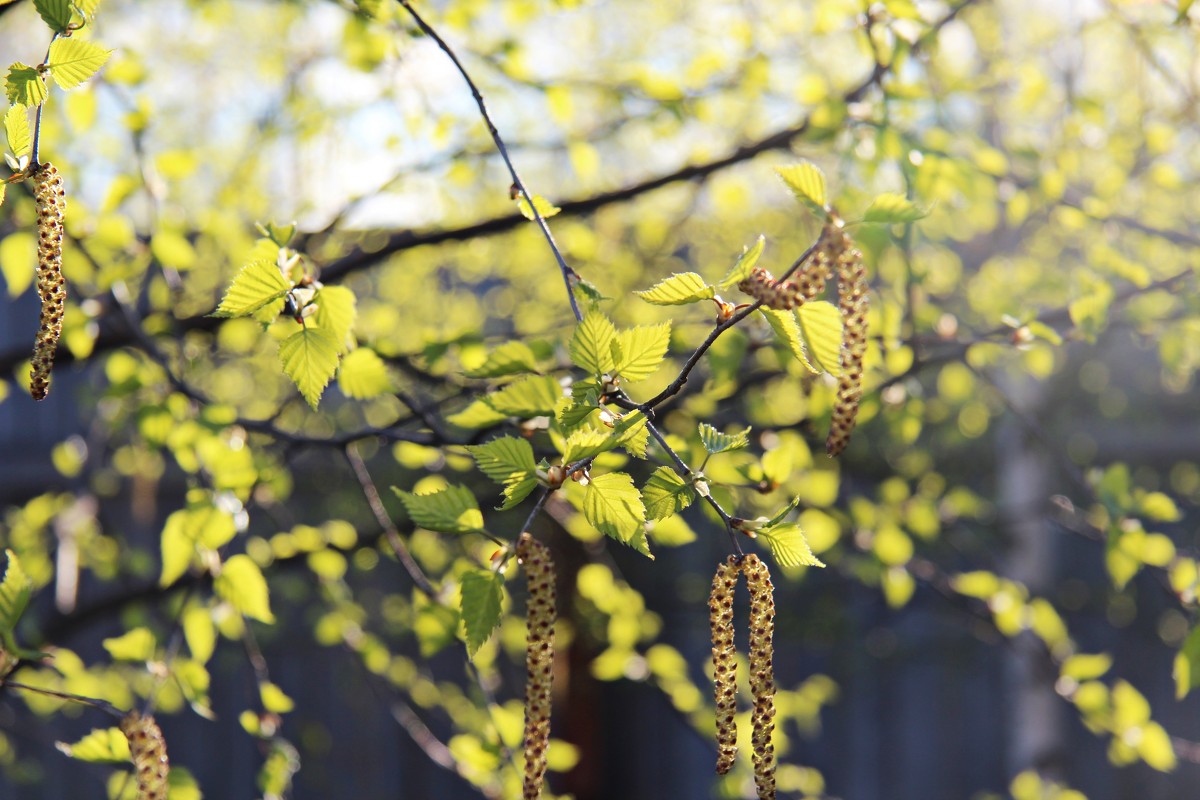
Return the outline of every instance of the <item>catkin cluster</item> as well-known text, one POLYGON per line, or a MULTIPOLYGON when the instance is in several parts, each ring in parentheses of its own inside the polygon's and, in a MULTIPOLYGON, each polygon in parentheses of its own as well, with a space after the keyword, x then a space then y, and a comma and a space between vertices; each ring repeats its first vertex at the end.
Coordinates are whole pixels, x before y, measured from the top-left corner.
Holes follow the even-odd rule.
POLYGON ((841 371, 826 448, 829 455, 837 455, 846 447, 855 424, 862 390, 863 359, 867 344, 867 322, 868 300, 863 256, 844 229, 839 229, 836 236, 830 236, 830 254, 838 271, 839 307, 843 321, 843 342, 841 352, 841 371))
POLYGON ((34 399, 41 400, 47 397, 55 353, 61 333, 66 300, 66 287, 62 272, 63 221, 65 209, 65 192, 60 174, 52 164, 46 163, 34 174, 35 182, 34 194, 37 210, 38 245, 37 288, 41 303, 40 321, 32 360, 30 392, 34 399))
POLYGON ((554 645, 554 626, 556 618, 556 596, 554 564, 548 549, 526 532, 519 537, 516 551, 519 563, 524 567, 528 587, 526 656, 527 676, 525 707, 525 769, 523 797, 527 800, 536 800, 540 796, 547 764, 547 748, 549 743, 554 645))
POLYGON ((120 729, 127 738, 135 769, 138 791, 137 800, 166 800, 168 793, 169 764, 164 737, 152 715, 143 716, 136 710, 131 710, 121 720, 120 729))
POLYGON ((736 557, 732 555, 719 565, 713 579, 709 603, 713 666, 714 674, 714 696, 716 715, 716 735, 718 754, 716 768, 717 774, 726 774, 732 768, 736 754, 736 652, 734 646, 733 607, 733 596, 741 566, 736 557))
POLYGON ((826 448, 829 455, 837 455, 846 447, 855 424, 861 394, 862 364, 867 342, 867 288, 862 253, 855 246, 842 221, 834 214, 825 225, 816 245, 791 278, 781 281, 774 278, 769 271, 757 267, 739 284, 739 288, 769 308, 788 311, 800 306, 823 292, 827 281, 837 272, 839 307, 843 323, 843 338, 840 357, 841 371, 826 448))
POLYGON ((773 663, 773 640, 774 618, 773 588, 767 566, 755 554, 739 559, 733 555, 719 565, 714 576, 709 604, 712 639, 718 756, 716 770, 721 775, 732 769, 736 752, 736 655, 733 639, 733 596, 739 574, 745 573, 751 599, 750 616, 750 686, 754 705, 752 715, 752 755, 758 797, 763 800, 776 798, 774 745, 772 740, 775 718, 773 663))

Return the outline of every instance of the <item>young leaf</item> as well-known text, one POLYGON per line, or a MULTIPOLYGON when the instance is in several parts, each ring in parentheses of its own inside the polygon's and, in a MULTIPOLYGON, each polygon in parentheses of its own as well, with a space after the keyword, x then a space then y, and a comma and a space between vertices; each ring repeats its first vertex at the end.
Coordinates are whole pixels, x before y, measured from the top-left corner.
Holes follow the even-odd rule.
POLYGON ((50 45, 48 65, 50 73, 59 87, 65 90, 73 89, 88 80, 101 68, 111 55, 112 50, 106 50, 89 41, 75 38, 58 38, 50 45))
POLYGON ((696 490, 670 467, 661 466, 652 474, 643 488, 642 493, 648 518, 654 520, 663 520, 683 510, 694 501, 696 490))
POLYGON ((570 464, 614 449, 618 444, 611 432, 590 429, 586 427, 572 432, 567 436, 563 452, 563 464, 570 464))
POLYGON ((10 103, 33 107, 40 105, 47 98, 47 88, 43 79, 36 69, 20 62, 15 62, 10 67, 6 80, 6 95, 10 103))
POLYGON ((765 238, 761 234, 750 248, 744 248, 729 273, 718 284, 719 289, 727 289, 737 284, 750 274, 763 252, 765 245, 765 238))
POLYGON ((828 205, 825 178, 823 173, 820 169, 810 162, 805 161, 798 164, 775 168, 776 172, 798 199, 803 202, 820 215, 824 215, 828 205))
POLYGON ((18 159, 30 153, 32 141, 31 131, 28 119, 27 108, 21 104, 14 104, 8 110, 4 119, 4 123, 9 149, 18 159))
POLYGON ((219 597, 228 602, 242 614, 253 619, 269 624, 275 621, 269 605, 269 589, 260 568, 249 556, 240 554, 231 557, 225 561, 218 576, 214 582, 214 590, 219 597))
POLYGON ((117 727, 103 729, 95 729, 74 744, 59 741, 55 743, 56 749, 68 756, 85 762, 96 763, 129 764, 131 756, 126 735, 117 727))
POLYGON ((824 563, 814 556, 800 527, 794 523, 784 523, 757 532, 757 537, 766 542, 776 562, 785 567, 810 566, 825 567, 824 563))
POLYGON ((32 594, 32 581, 24 571, 15 553, 11 550, 6 550, 7 566, 3 580, 0 584, 0 628, 6 635, 11 635, 25 610, 32 594))
POLYGON ((843 338, 843 321, 838 308, 826 301, 813 301, 802 306, 797 310, 801 329, 817 367, 822 370, 836 377, 841 375, 841 350, 843 338))
POLYGON ((508 415, 498 411, 483 399, 476 399, 462 410, 454 414, 447 416, 446 421, 453 426, 468 429, 480 429, 492 426, 504 421, 508 415))
POLYGON ((75 4, 78 10, 88 19, 93 19, 95 15, 101 0, 75 0, 75 4))
MULTIPOLYGON (((532 195, 533 205, 543 220, 548 219, 559 213, 561 209, 550 202, 540 195, 532 195)), ((516 201, 518 209, 523 216, 530 221, 535 220, 535 216, 528 202, 523 195, 518 195, 516 201)))
POLYGON ((353 399, 369 399, 394 391, 394 386, 386 364, 374 351, 363 346, 352 351, 344 357, 339 368, 337 378, 339 386, 345 395, 353 399))
POLYGON ((548 376, 535 376, 511 384, 485 398, 488 405, 505 416, 512 416, 526 418, 553 414, 556 405, 563 396, 563 390, 555 378, 548 376))
POLYGON ((702 277, 695 272, 685 272, 671 275, 648 290, 634 292, 643 300, 654 305, 680 305, 698 302, 716 296, 714 287, 706 285, 702 277))
POLYGON ((646 426, 647 419, 642 411, 634 411, 624 415, 616 425, 612 434, 618 446, 622 447, 630 454, 638 458, 645 458, 649 437, 649 432, 646 426))
POLYGON ((481 471, 491 479, 502 484, 523 480, 536 472, 536 464, 532 448, 527 440, 509 436, 505 436, 480 445, 467 446, 467 449, 475 460, 481 471))
POLYGON ((466 371, 467 377, 478 378, 491 378, 537 371, 537 359, 531 348, 522 341, 510 341, 493 349, 483 364, 475 368, 466 371))
POLYGON ((259 260, 252 262, 243 267, 235 277, 213 316, 220 317, 232 317, 247 316, 281 298, 293 288, 291 282, 286 279, 274 263, 259 260))
POLYGON ((35 9, 54 33, 62 33, 66 32, 71 21, 71 0, 34 0, 35 9))
POLYGON ((353 342, 351 334, 356 317, 356 297, 350 289, 340 286, 324 286, 315 294, 314 301, 316 305, 315 324, 330 333, 337 346, 338 354, 345 353, 353 342))
POLYGON ((503 493, 504 501, 499 510, 503 511, 514 507, 526 498, 538 485, 536 477, 529 476, 521 479, 512 481, 505 485, 503 493))
POLYGON ((461 592, 461 616, 465 629, 468 653, 471 659, 499 625, 502 617, 504 590, 504 577, 494 572, 479 570, 473 570, 462 575, 461 592))
POLYGON ((652 558, 649 549, 644 528, 646 516, 641 497, 628 474, 621 473, 610 473, 593 477, 585 491, 583 503, 583 513, 588 522, 606 535, 619 541, 652 558))
POLYGON ((114 660, 141 661, 148 661, 153 659, 157 643, 154 635, 148 628, 138 626, 120 636, 102 640, 102 645, 114 660))
POLYGON ((313 327, 306 327, 282 341, 278 350, 285 374, 292 379, 310 406, 315 410, 325 387, 336 372, 338 365, 338 355, 337 344, 330 332, 324 329, 313 327))
POLYGON ((903 195, 895 193, 884 193, 875 197, 865 213, 863 221, 867 223, 895 224, 912 222, 923 218, 928 215, 928 211, 921 209, 903 195))
POLYGON ((778 310, 760 307, 760 311, 771 327, 780 341, 787 346, 794 357, 807 369, 812 373, 816 374, 820 372, 809 360, 803 344, 799 325, 794 311, 778 310))
POLYGON ((749 441, 750 426, 740 432, 733 434, 725 434, 720 432, 712 426, 706 423, 699 423, 700 436, 704 447, 709 454, 715 454, 748 447, 749 441))
POLYGON ((569 343, 569 351, 571 359, 574 364, 590 374, 599 375, 612 372, 614 368, 612 344, 616 337, 616 331, 612 323, 599 311, 593 310, 588 312, 578 325, 569 343))
POLYGON ((413 494, 393 487, 393 491, 397 494, 414 524, 429 530, 450 533, 464 533, 481 531, 483 527, 483 518, 472 492, 465 487, 451 485, 441 490, 427 494, 413 494))
POLYGON ((619 332, 612 344, 614 371, 627 382, 636 382, 651 376, 657 371, 669 347, 671 330, 670 321, 659 325, 649 326, 641 326, 619 332))

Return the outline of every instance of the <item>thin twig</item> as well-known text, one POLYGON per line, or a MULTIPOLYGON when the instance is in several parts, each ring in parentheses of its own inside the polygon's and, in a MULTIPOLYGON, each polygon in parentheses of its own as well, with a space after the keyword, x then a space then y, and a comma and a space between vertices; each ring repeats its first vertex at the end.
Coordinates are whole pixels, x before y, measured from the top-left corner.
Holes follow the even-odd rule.
POLYGON ((555 257, 565 284, 572 311, 577 321, 582 321, 582 315, 573 291, 572 278, 578 278, 578 274, 567 264, 545 220, 538 209, 531 194, 520 177, 510 157, 506 146, 487 109, 482 95, 466 69, 450 46, 418 13, 407 0, 397 0, 426 35, 431 37, 452 62, 469 87, 481 115, 498 150, 507 167, 514 184, 527 202, 537 224, 555 257))

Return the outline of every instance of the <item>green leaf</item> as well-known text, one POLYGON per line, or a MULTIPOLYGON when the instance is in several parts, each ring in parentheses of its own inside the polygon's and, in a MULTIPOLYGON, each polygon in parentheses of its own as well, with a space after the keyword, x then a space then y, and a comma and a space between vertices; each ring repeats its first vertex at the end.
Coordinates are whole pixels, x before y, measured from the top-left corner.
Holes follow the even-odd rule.
POLYGON ((450 485, 438 491, 426 494, 413 494, 393 487, 393 491, 397 494, 414 524, 429 530, 450 533, 478 532, 483 530, 483 518, 473 495, 465 486, 450 485))
POLYGON ((120 636, 102 640, 103 646, 114 660, 139 661, 143 662, 153 660, 157 643, 156 638, 149 629, 140 626, 134 628, 120 636))
POLYGON ((614 368, 612 345, 616 337, 616 331, 612 323, 599 311, 593 310, 588 312, 576 328, 568 347, 572 362, 585 371, 594 375, 611 373, 614 368))
POLYGON ((619 332, 612 344, 613 370, 627 382, 637 382, 653 375, 662 363, 670 343, 671 327, 670 321, 659 325, 637 327, 619 332))
POLYGON ((895 224, 912 222, 923 218, 928 215, 928 211, 921 209, 905 196, 897 193, 884 193, 875 197, 866 211, 864 215, 863 221, 869 223, 895 224))
MULTIPOLYGON (((559 213, 561 209, 550 202, 540 195, 532 195, 533 205, 543 220, 548 219, 559 213)), ((523 195, 518 195, 516 201, 518 209, 523 216, 530 221, 535 220, 535 216, 528 202, 523 195)))
POLYGON ((48 93, 46 85, 43 79, 36 69, 20 62, 15 62, 10 67, 6 80, 6 95, 10 103, 23 105, 27 107, 35 107, 41 104, 46 98, 48 93))
POLYGON ((6 550, 7 566, 3 580, 0 584, 0 629, 4 632, 6 640, 13 633, 32 596, 32 581, 23 569, 17 556, 12 550, 6 550))
POLYGON ((649 432, 646 426, 647 419, 642 411, 633 411, 622 417, 615 426, 612 435, 616 441, 618 446, 622 447, 630 454, 638 458, 645 459, 649 438, 649 432))
POLYGON ((826 301, 815 301, 804 304, 797 311, 801 330, 808 345, 808 350, 818 368, 836 377, 841 375, 841 352, 843 337, 843 320, 837 307, 826 301))
POLYGON ((90 78, 101 68, 111 55, 112 50, 106 50, 89 41, 75 38, 58 38, 49 46, 49 58, 47 64, 51 75, 60 88, 66 90, 76 88, 90 78))
POLYGON ((822 171, 812 163, 806 161, 798 164, 775 168, 776 172, 796 197, 820 215, 825 215, 828 205, 825 177, 822 171))
POLYGON ((680 305, 698 302, 716 296, 714 287, 706 285, 702 277, 695 272, 685 272, 671 275, 648 290, 634 292, 643 300, 654 305, 680 305))
POLYGON ((264 260, 257 260, 244 266, 235 277, 213 316, 220 317, 237 317, 249 315, 282 298, 293 288, 291 282, 286 279, 275 264, 264 260))
POLYGON ((338 348, 333 336, 324 328, 306 327, 281 342, 279 349, 279 357, 286 375, 291 378, 310 406, 315 410, 324 389, 338 368, 338 348))
POLYGON ((538 485, 537 479, 533 475, 519 480, 511 482, 506 485, 503 492, 504 502, 498 509, 502 511, 513 508, 526 498, 538 485))
POLYGON ((808 359, 804 346, 798 321, 794 311, 769 309, 761 306, 759 310, 772 328, 777 337, 789 350, 792 354, 806 369, 815 374, 821 372, 808 359))
POLYGON ((534 376, 511 384, 485 398, 485 402, 496 411, 506 416, 513 416, 523 418, 552 415, 556 406, 563 396, 563 390, 556 379, 550 376, 534 376))
POLYGON ((494 481, 503 484, 515 481, 522 481, 536 472, 536 463, 531 445, 527 440, 509 436, 505 436, 480 445, 466 446, 482 472, 494 481))
POLYGON ((585 491, 583 506, 584 517, 598 530, 606 535, 619 541, 652 558, 649 549, 644 528, 646 513, 641 498, 630 475, 622 473, 610 473, 593 477, 585 491))
POLYGON ((294 707, 294 702, 277 684, 265 682, 259 685, 259 691, 264 710, 272 713, 281 714, 290 712, 294 707))
POLYGON ((718 288, 727 289, 739 283, 749 276, 763 252, 765 245, 765 238, 761 234, 752 246, 744 248, 731 270, 718 284, 718 288))
POLYGON ((567 436, 563 452, 563 465, 570 464, 614 449, 618 443, 611 431, 601 431, 587 428, 583 428, 572 432, 567 436))
POLYGON ((238 611, 247 617, 269 624, 275 621, 269 605, 269 589, 260 568, 249 556, 240 554, 231 557, 222 565, 220 573, 214 581, 214 590, 219 597, 228 602, 238 611))
POLYGON ((343 358, 337 376, 339 387, 346 396, 355 399, 369 399, 393 392, 394 385, 386 364, 374 351, 363 346, 352 351, 343 358))
POLYGON ((353 343, 352 331, 356 317, 356 296, 350 289, 340 286, 323 286, 316 294, 313 301, 316 305, 315 323, 320 328, 329 332, 336 344, 338 355, 345 353, 353 343))
POLYGON ((206 607, 197 605, 188 608, 181 618, 182 630, 193 659, 200 663, 205 663, 211 658, 216 646, 216 629, 214 624, 212 612, 206 607))
POLYGON ((93 19, 95 15, 101 0, 75 0, 75 6, 83 15, 89 19, 93 19))
POLYGON ((783 567, 812 566, 822 567, 826 565, 813 555, 806 539, 799 525, 795 523, 785 523, 757 531, 757 538, 766 542, 776 562, 783 567))
POLYGON ((491 378, 537 371, 537 359, 532 349, 522 341, 505 342, 491 351, 483 364, 472 369, 466 370, 466 376, 474 378, 491 378))
POLYGON ((20 158, 31 152, 32 136, 26 106, 18 103, 11 106, 6 113, 4 123, 9 149, 15 157, 20 158))
POLYGON ((650 477, 643 488, 642 493, 648 518, 654 520, 663 520, 687 508, 695 500, 695 491, 691 485, 669 467, 661 466, 650 477))
POLYGON ((488 639, 501 622, 504 596, 504 577, 491 571, 475 570, 463 574, 461 586, 461 617, 465 626, 466 642, 469 656, 473 658, 477 651, 488 639))
POLYGON ((34 0, 34 5, 39 14, 53 32, 60 33, 66 32, 71 21, 72 7, 72 0, 34 0))
POLYGON ((699 423, 699 430, 702 443, 709 455, 730 451, 747 447, 749 443, 749 434, 752 428, 748 427, 743 431, 733 434, 726 434, 722 433, 712 426, 706 423, 699 423))
POLYGON ((54 744, 58 750, 68 756, 85 762, 96 763, 129 764, 131 755, 126 736, 116 727, 104 729, 95 729, 74 744, 59 741, 54 744))
POLYGON ((1060 674, 1077 682, 1092 680, 1102 677, 1112 667, 1112 657, 1106 653, 1090 654, 1081 653, 1070 656, 1062 663, 1060 674))
POLYGON ((477 399, 457 413, 447 416, 446 420, 449 424, 462 428, 475 430, 490 427, 504 421, 508 415, 498 411, 483 399, 477 399))

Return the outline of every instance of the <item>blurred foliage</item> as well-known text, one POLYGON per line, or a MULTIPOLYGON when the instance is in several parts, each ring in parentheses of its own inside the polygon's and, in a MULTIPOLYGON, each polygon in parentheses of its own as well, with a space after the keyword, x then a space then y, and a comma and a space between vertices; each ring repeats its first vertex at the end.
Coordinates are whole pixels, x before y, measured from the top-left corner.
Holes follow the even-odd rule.
MULTIPOLYGON (((513 540, 526 526, 548 543, 560 564, 559 670, 649 686, 705 738, 714 723, 705 665, 688 661, 651 599, 672 585, 702 621, 701 585, 731 541, 771 552, 785 593, 820 580, 863 585, 900 610, 922 591, 943 598, 967 625, 1034 640, 1066 708, 1107 745, 1110 762, 1173 770, 1177 749, 1146 698, 1102 653, 1085 653, 1060 593, 1037 594, 1003 567, 1013 515, 1054 519, 1098 552, 1114 609, 1156 592, 1182 623, 1161 627, 1181 699, 1200 683, 1195 522, 1200 464, 1131 449, 1172 439, 1170 412, 1195 394, 1200 336, 1191 216, 1200 169, 1195 88, 1200 20, 1188 4, 855 3, 460 0, 420 9, 473 76, 532 196, 513 199, 510 176, 460 75, 400 5, 382 0, 269 2, 74 3, 5 3, 0 27, 19 68, 43 58, 51 29, 89 17, 51 60, 98 67, 98 39, 115 50, 92 80, 63 67, 9 73, 9 102, 46 103, 38 113, 41 158, 56 164, 68 184, 64 270, 70 289, 57 370, 59 442, 5 457, 53 475, 38 491, 5 493, 0 540, 10 553, 0 601, 5 672, 30 689, 5 696, 37 716, 95 714, 62 692, 117 710, 151 702, 159 716, 210 714, 210 670, 221 653, 249 658, 259 691, 240 713, 247 747, 259 746, 263 798, 287 797, 306 750, 284 736, 295 702, 272 678, 256 642, 292 635, 356 654, 370 683, 408 712, 396 718, 432 759, 492 797, 519 797, 524 591, 514 580, 513 540), (835 207, 864 252, 872 291, 864 393, 854 440, 837 462, 820 452, 838 387, 833 309, 754 315, 719 329, 746 299, 734 286, 756 264, 781 273, 806 251, 835 207), (994 477, 1003 440, 1017 437, 1048 459, 1055 476, 1037 509, 1003 508, 994 477), (113 628, 86 660, 55 639, 113 628), (572 274, 561 271, 532 216, 547 220, 572 274), (78 592, 124 598, 94 615, 78 592), (1119 427, 1131 435, 1107 447, 1096 431, 1119 427)), ((823 709, 840 698, 834 680, 816 673, 779 687, 778 784, 787 796, 827 797, 824 777, 795 759, 795 739, 820 735, 823 709)), ((0 265, 14 321, 31 289, 36 253, 33 198, 10 186, 0 227, 0 265)), ((0 401, 26 426, 46 412, 26 398, 29 347, 7 341, 0 401)), ((78 759, 126 760, 100 717, 94 733, 62 748, 78 759)), ((1025 771, 1008 788, 1015 800, 1083 795, 1025 771)), ((0 766, 11 779, 36 783, 39 768, 0 733, 0 766)), ((548 750, 553 787, 591 754, 559 738, 548 750)), ((745 797, 752 771, 746 762, 714 784, 714 797, 745 797)), ((14 171, 28 151, 21 110, 5 117, 14 171)), ((797 608, 785 606, 778 647, 802 648, 797 608)), ((172 771, 172 797, 200 796, 190 773, 172 771)), ((108 797, 133 796, 122 767, 108 781, 108 797)))

